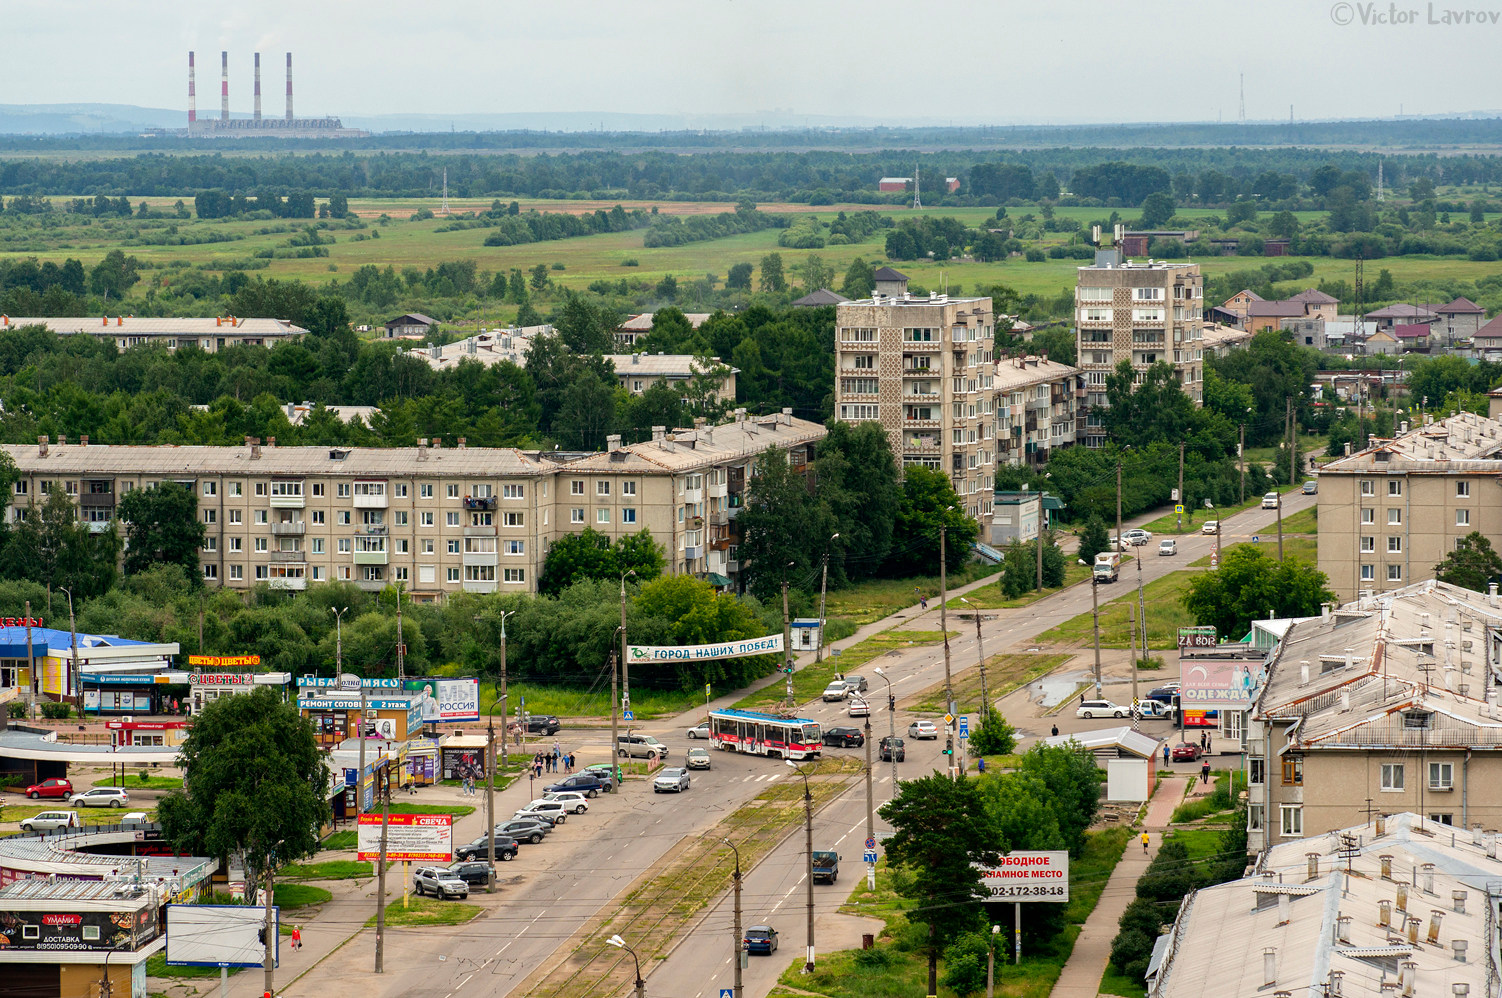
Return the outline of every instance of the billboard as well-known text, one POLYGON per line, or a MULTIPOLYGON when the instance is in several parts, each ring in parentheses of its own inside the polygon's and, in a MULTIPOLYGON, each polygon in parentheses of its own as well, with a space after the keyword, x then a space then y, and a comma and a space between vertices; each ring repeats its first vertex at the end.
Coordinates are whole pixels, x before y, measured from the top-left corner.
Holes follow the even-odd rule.
POLYGON ((1255 691, 1261 679, 1262 663, 1233 659, 1186 659, 1181 662, 1180 704, 1183 711, 1215 709, 1249 709, 1255 691))
MULTIPOLYGON (((452 815, 398 815, 389 815, 386 821, 386 860, 393 861, 434 862, 448 863, 452 861, 452 815)), ((382 819, 382 815, 366 813, 359 816, 357 842, 358 860, 379 861, 382 819)))
POLYGON ((439 723, 478 720, 480 715, 479 681, 474 678, 450 678, 426 677, 419 679, 406 681, 406 690, 424 695, 421 707, 421 723, 439 723))
POLYGON ((627 662, 701 661, 736 658, 766 654, 780 654, 784 651, 783 635, 775 634, 762 637, 727 643, 707 645, 671 646, 627 646, 627 662))
POLYGON ((1195 626, 1178 628, 1177 645, 1181 651, 1187 648, 1214 648, 1217 644, 1217 629, 1213 626, 1195 626))
MULTIPOLYGON (((265 906, 172 904, 167 907, 167 937, 166 964, 180 966, 241 967, 260 967, 264 965, 265 948, 260 940, 266 917, 265 906)), ((271 910, 273 934, 273 963, 279 963, 279 909, 274 906, 271 910)))
POLYGON ((65 909, 66 902, 60 900, 56 911, 8 910, 0 914, 0 947, 9 952, 25 950, 40 951, 135 951, 147 945, 158 936, 156 908, 150 905, 135 910, 107 911, 92 910, 70 911, 65 909))
POLYGON ((1017 851, 1003 856, 997 866, 981 868, 982 883, 988 890, 987 901, 1038 901, 1068 903, 1069 899, 1069 853, 1065 851, 1017 851))

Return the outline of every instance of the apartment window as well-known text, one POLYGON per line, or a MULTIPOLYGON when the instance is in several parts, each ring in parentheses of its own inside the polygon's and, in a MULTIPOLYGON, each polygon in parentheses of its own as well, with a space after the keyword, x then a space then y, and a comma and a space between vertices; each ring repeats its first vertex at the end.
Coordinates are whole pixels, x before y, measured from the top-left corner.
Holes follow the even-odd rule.
POLYGON ((398 526, 408 526, 408 513, 405 511, 395 511, 394 516, 394 524, 398 526))
POLYGON ((233 524, 240 524, 242 521, 242 511, 238 509, 232 509, 227 511, 228 519, 228 523, 233 524))
POLYGON ((399 498, 404 498, 408 497, 408 485, 404 484, 396 484, 394 487, 394 495, 399 498))
POLYGON ((1453 825, 1453 813, 1430 813, 1428 816, 1429 820, 1436 823, 1447 825, 1453 825))
POLYGON ((393 576, 396 581, 409 581, 409 570, 405 567, 395 567, 393 570, 393 576))
POLYGON ((622 508, 621 515, 621 522, 624 524, 635 524, 637 521, 636 510, 634 507, 622 508))
POLYGON ((460 569, 456 567, 451 567, 446 570, 446 578, 448 582, 455 583, 460 581, 460 569))
POLYGON ((213 497, 217 495, 217 484, 214 482, 207 481, 202 484, 202 494, 206 497, 213 497))
POLYGON ((232 497, 241 497, 243 494, 243 483, 236 481, 228 484, 228 495, 232 497))
POLYGON ((581 496, 585 494, 585 483, 581 480, 571 480, 570 485, 570 494, 581 496))
POLYGON ((239 537, 231 537, 229 540, 229 550, 234 553, 242 552, 243 548, 243 539, 239 537))
POLYGON ((203 519, 206 524, 213 524, 217 522, 217 510, 213 509, 208 509, 203 511, 203 519))
POLYGON ((1456 498, 1467 498, 1471 495, 1470 488, 1470 483, 1467 481, 1460 481, 1456 483, 1455 494, 1456 498))
POLYGON ((1375 496, 1375 483, 1370 480, 1362 480, 1360 483, 1360 494, 1363 496, 1375 496))
POLYGON ((599 508, 596 512, 596 520, 597 524, 604 524, 608 525, 611 521, 610 510, 605 508, 599 508))
POLYGON ((352 521, 351 518, 351 511, 344 510, 342 511, 338 511, 336 519, 337 524, 342 525, 350 525, 352 521))
POLYGON ((842 378, 841 383, 841 389, 843 394, 862 394, 873 395, 878 393, 879 389, 878 378, 842 378))
POLYGON ((386 494, 385 482, 358 482, 354 484, 354 493, 357 496, 368 497, 384 497, 386 494))
POLYGON ((1402 549, 1402 540, 1401 536, 1387 536, 1387 552, 1394 554, 1401 553, 1402 549))
POLYGON ((571 508, 570 513, 570 522, 573 524, 583 524, 585 521, 585 510, 582 508, 571 508))
POLYGON ((325 494, 325 486, 321 483, 312 483, 310 486, 310 494, 315 497, 323 497, 325 494))
POLYGON ((267 580, 269 577, 269 567, 265 565, 259 565, 255 567, 255 578, 258 580, 267 580))
POLYGON ((1373 565, 1369 564, 1362 564, 1360 567, 1360 577, 1361 581, 1375 581, 1375 570, 1373 565))
POLYGON ((337 498, 349 498, 351 495, 351 483, 339 483, 337 486, 337 498))
POLYGON ((1281 833, 1283 837, 1302 837, 1302 805, 1280 805, 1281 821, 1281 833))
POLYGON ((337 542, 337 552, 341 554, 346 554, 351 553, 352 547, 352 542, 350 538, 339 538, 337 542))
POLYGON ((505 543, 504 553, 509 556, 519 556, 525 554, 525 542, 521 540, 507 540, 505 543))
POLYGON ((507 484, 502 486, 502 498, 519 500, 524 498, 524 485, 520 484, 507 484))
POLYGON ((1249 760, 1249 769, 1248 780, 1250 785, 1262 785, 1265 781, 1265 760, 1261 758, 1254 758, 1249 760))
POLYGON ((1381 790, 1389 792, 1400 792, 1405 790, 1405 770, 1403 764, 1381 764, 1381 790))
POLYGON ((1453 763, 1445 762, 1430 762, 1428 766, 1429 778, 1429 789, 1436 791, 1448 791, 1453 789, 1453 763))
POLYGON ((399 554, 408 554, 410 550, 409 540, 405 539, 395 539, 395 552, 399 554))
POLYGON ((448 498, 459 498, 459 486, 456 484, 450 484, 446 486, 446 494, 448 498))
POLYGON ((1282 757, 1282 786, 1302 786, 1302 755, 1287 754, 1282 757))
POLYGON ((325 540, 322 538, 313 538, 310 543, 311 545, 311 552, 315 554, 323 554, 325 551, 325 540))
POLYGON ((423 499, 431 499, 433 496, 433 484, 421 484, 419 487, 419 497, 423 499))
POLYGON ((1361 523, 1367 525, 1375 523, 1375 510, 1368 507, 1361 508, 1361 523))
POLYGON ((1470 517, 1468 509, 1457 509, 1455 512, 1455 525, 1458 527, 1466 527, 1470 525, 1470 517))
POLYGON ((326 521, 325 511, 321 510, 316 510, 312 512, 312 522, 316 525, 324 525, 326 521))
POLYGON ((229 568, 229 578, 232 580, 243 580, 243 566, 239 565, 231 565, 229 568))
POLYGON ((840 419, 847 422, 872 421, 879 419, 879 406, 872 404, 841 404, 840 409, 840 419))
POLYGON ((1387 511, 1387 521, 1389 525, 1401 525, 1402 521, 1402 510, 1397 508, 1389 508, 1387 511))
POLYGON ((419 513, 419 525, 423 527, 430 527, 434 526, 434 513, 430 511, 425 511, 419 513))
POLYGON ((434 553, 435 549, 434 541, 430 538, 424 538, 421 542, 422 553, 429 555, 434 553))
POLYGON ((602 497, 608 497, 611 493, 611 486, 609 481, 597 481, 596 486, 596 495, 602 497))
POLYGON ((202 550, 207 553, 214 553, 217 549, 217 537, 206 537, 203 543, 202 550))
POLYGON ((446 515, 446 525, 450 527, 456 527, 460 525, 459 513, 455 512, 448 512, 446 515))
POLYGON ((523 584, 525 581, 525 570, 520 568, 508 568, 504 570, 503 581, 509 584, 523 584))
POLYGON ((258 525, 266 525, 269 521, 269 511, 262 509, 254 511, 254 522, 258 525))
POLYGON ((1164 289, 1153 287, 1151 288, 1133 288, 1134 293, 1133 296, 1134 301, 1160 301, 1164 299, 1164 289))
POLYGON ((492 565, 472 565, 464 567, 464 576, 466 582, 494 582, 496 578, 496 567, 492 565))
POLYGON ((1401 565, 1393 564, 1387 566, 1387 580, 1390 582, 1401 582, 1403 575, 1401 565))
POLYGON ((263 482, 257 482, 255 485, 254 494, 258 497, 265 497, 267 494, 267 485, 263 482))
POLYGON ((460 541, 456 539, 451 539, 446 542, 446 549, 448 554, 460 554, 460 541))
POLYGON ((268 542, 267 538, 261 537, 254 538, 254 550, 257 552, 266 552, 268 549, 268 542))
POLYGON ((1088 287, 1082 286, 1077 288, 1077 300, 1084 302, 1110 302, 1113 298, 1112 288, 1107 287, 1088 287))
POLYGON ((903 338, 904 342, 933 342, 937 341, 936 330, 932 328, 905 328, 903 338))
POLYGON ((874 369, 874 355, 866 354, 854 355, 854 361, 853 365, 854 369, 863 370, 870 370, 874 369))
MULTIPOLYGON (((471 526, 493 526, 495 514, 488 512, 476 512, 471 514, 471 526)), ((508 519, 519 514, 505 514, 508 519)))
POLYGON ((1390 497, 1400 497, 1402 494, 1402 481, 1399 479, 1393 479, 1388 481, 1387 486, 1387 495, 1390 497))
POLYGON ((1360 539, 1360 553, 1375 553, 1375 538, 1371 536, 1362 536, 1360 539))
POLYGON ((203 572, 203 576, 205 580, 216 580, 218 576, 217 566, 212 564, 206 564, 202 566, 203 572))
MULTIPOLYGON (((621 492, 622 496, 633 497, 637 495, 637 483, 634 481, 621 482, 621 492)), ((721 479, 725 478, 723 470, 720 473, 721 479)))
POLYGON ((492 498, 493 492, 492 486, 488 484, 477 484, 472 487, 472 494, 475 498, 484 499, 492 498))
POLYGON ((524 526, 524 513, 518 512, 508 512, 503 515, 503 526, 510 527, 520 527, 524 526))

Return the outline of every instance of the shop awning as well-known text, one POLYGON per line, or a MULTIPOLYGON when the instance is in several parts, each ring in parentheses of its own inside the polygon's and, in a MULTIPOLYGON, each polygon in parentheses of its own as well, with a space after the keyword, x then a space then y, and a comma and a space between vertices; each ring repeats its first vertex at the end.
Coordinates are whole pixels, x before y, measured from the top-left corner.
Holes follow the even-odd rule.
POLYGON ((721 574, 710 572, 707 577, 708 581, 715 587, 728 587, 732 585, 732 580, 721 574))

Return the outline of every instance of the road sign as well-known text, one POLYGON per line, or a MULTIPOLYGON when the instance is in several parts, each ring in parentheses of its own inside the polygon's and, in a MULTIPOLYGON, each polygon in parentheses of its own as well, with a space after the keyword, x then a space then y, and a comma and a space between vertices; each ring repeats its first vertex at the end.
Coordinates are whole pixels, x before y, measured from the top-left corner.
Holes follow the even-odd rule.
POLYGON ((1176 504, 1173 511, 1177 514, 1184 514, 1184 506, 1181 504, 1176 504))
POLYGON ((874 850, 876 847, 876 839, 873 837, 868 837, 865 841, 865 850, 874 850))
POLYGON ((866 851, 863 857, 863 861, 866 863, 873 864, 878 861, 878 854, 874 851, 866 851))
POLYGON ((969 733, 968 716, 961 716, 959 719, 959 726, 958 733, 960 738, 969 738, 969 733))
POLYGON ((955 717, 951 714, 946 714, 943 720, 946 725, 951 725, 955 722, 955 717))
POLYGON ((718 998, 734 998, 733 989, 727 988, 721 988, 718 992, 718 998))
POLYGON ((623 719, 629 721, 634 720, 634 712, 630 710, 625 710, 623 713, 623 719))
POLYGON ((1260 539, 1258 535, 1252 535, 1251 540, 1252 543, 1259 543, 1260 539))

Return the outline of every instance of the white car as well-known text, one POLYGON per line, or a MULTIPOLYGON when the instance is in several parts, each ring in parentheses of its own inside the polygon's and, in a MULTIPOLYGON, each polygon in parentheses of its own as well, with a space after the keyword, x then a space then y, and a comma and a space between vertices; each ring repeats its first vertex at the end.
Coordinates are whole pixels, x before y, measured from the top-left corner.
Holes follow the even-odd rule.
POLYGON ((1211 519, 1204 522, 1201 529, 1201 534, 1210 535, 1218 534, 1220 530, 1220 525, 1218 520, 1211 519))
POLYGON ((837 680, 830 683, 826 688, 821 695, 821 699, 826 702, 835 702, 845 700, 850 690, 842 680, 837 680))
POLYGON ((536 818, 545 820, 554 825, 560 825, 565 823, 568 811, 562 801, 539 801, 519 810, 513 815, 513 819, 522 818, 536 818))
POLYGON ((703 722, 691 728, 687 732, 687 737, 694 739, 708 739, 710 736, 710 727, 708 722, 703 722))
POLYGON ((1280 494, 1276 492, 1269 492, 1264 495, 1261 501, 1261 509, 1277 509, 1280 505, 1280 494))
POLYGON ((546 797, 534 800, 525 806, 523 812, 529 815, 536 814, 552 814, 560 812, 576 814, 583 813, 587 808, 587 803, 561 800, 547 796, 546 797))
POLYGON ((584 794, 572 791, 554 791, 546 794, 542 801, 554 801, 562 803, 571 813, 578 814, 586 812, 589 807, 588 799, 584 794))
POLYGON ((1085 700, 1076 710, 1077 718, 1090 719, 1096 717, 1109 717, 1122 718, 1128 716, 1130 708, 1122 705, 1118 705, 1108 700, 1085 700))
POLYGON ((848 716, 853 717, 869 717, 871 713, 870 707, 868 703, 865 699, 858 697, 852 697, 848 706, 848 716))
POLYGON ((1176 539, 1169 539, 1161 540, 1158 552, 1160 556, 1173 556, 1177 555, 1176 539))
POLYGON ((122 807, 130 803, 129 795, 123 788, 109 787, 99 787, 80 793, 73 794, 69 800, 70 806, 77 807, 103 806, 122 807))
POLYGON ((1122 535, 1123 540, 1128 544, 1132 546, 1140 546, 1145 545, 1151 541, 1153 536, 1150 532, 1140 528, 1135 528, 1125 531, 1122 535))

